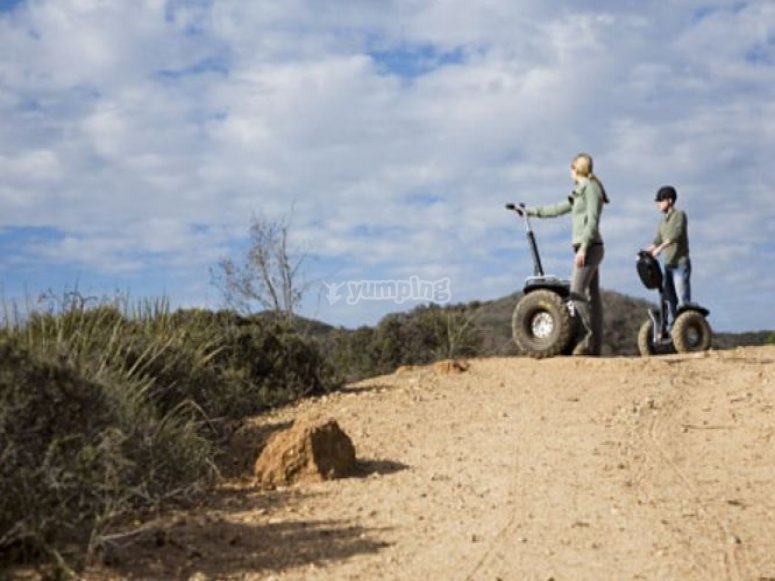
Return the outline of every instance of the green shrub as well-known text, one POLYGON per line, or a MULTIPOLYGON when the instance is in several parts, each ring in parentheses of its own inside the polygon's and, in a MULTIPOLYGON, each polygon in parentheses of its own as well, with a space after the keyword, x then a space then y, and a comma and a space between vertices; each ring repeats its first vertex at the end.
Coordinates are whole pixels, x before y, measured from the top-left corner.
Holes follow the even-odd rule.
POLYGON ((337 389, 341 384, 329 362, 324 358, 320 345, 314 339, 299 335, 287 321, 241 316, 231 311, 184 310, 174 314, 175 324, 186 331, 187 348, 194 346, 208 347, 213 353, 197 374, 186 373, 185 369, 156 369, 156 377, 168 377, 169 381, 162 383, 177 394, 171 399, 178 400, 184 395, 193 399, 211 417, 243 418, 276 406, 286 404, 306 396, 325 393, 337 389))
POLYGON ((338 373, 348 382, 367 377, 391 372, 401 365, 421 365, 448 358, 477 356, 482 349, 483 339, 476 322, 476 311, 459 306, 443 307, 431 305, 419 307, 407 313, 390 314, 383 318, 375 328, 362 327, 353 331, 335 330, 327 336, 325 353, 338 373))
POLYGON ((151 382, 147 395, 161 413, 167 413, 185 402, 193 402, 210 419, 224 418, 239 419, 308 395, 324 393, 337 388, 340 384, 328 362, 322 356, 320 346, 312 339, 301 336, 284 320, 256 317, 243 317, 231 311, 181 310, 171 313, 162 305, 150 305, 129 317, 122 315, 116 308, 108 306, 66 312, 60 315, 34 315, 23 330, 28 343, 37 347, 66 344, 68 352, 80 361, 89 361, 94 372, 109 370, 151 382))
POLYGON ((6 337, 0 341, 0 490, 0 551, 10 555, 10 559, 46 558, 76 567, 99 541, 99 536, 113 519, 133 509, 145 508, 173 498, 192 498, 213 480, 212 447, 198 433, 198 427, 189 414, 181 413, 160 417, 142 398, 143 385, 126 380, 88 379, 83 369, 73 364, 67 353, 32 351, 15 338, 6 337))
POLYGON ((59 563, 62 570, 79 565, 122 517, 175 500, 192 501, 211 486, 217 476, 215 462, 224 433, 218 429, 257 412, 338 387, 339 383, 315 340, 300 336, 286 321, 242 317, 231 312, 189 310, 170 313, 165 302, 146 303, 127 315, 111 304, 87 306, 84 301, 72 303, 62 312, 31 313, 24 319, 6 320, 0 331, 0 555, 7 560, 44 559, 59 563))

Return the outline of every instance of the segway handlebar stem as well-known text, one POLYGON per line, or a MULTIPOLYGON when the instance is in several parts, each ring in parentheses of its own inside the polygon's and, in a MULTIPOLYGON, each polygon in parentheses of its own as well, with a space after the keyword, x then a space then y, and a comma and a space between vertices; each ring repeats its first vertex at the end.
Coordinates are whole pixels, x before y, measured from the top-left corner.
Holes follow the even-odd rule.
POLYGON ((542 277, 545 275, 538 250, 535 236, 531 227, 530 220, 528 215, 526 206, 524 202, 520 202, 519 204, 510 203, 506 204, 506 209, 513 211, 524 220, 528 242, 530 247, 534 265, 534 277, 542 277))

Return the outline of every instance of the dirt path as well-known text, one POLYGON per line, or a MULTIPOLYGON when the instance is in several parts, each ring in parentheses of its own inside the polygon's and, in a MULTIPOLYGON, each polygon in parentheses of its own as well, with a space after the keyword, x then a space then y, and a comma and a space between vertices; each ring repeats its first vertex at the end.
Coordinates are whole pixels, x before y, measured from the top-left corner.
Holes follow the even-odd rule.
POLYGON ((245 481, 231 481, 212 503, 197 512, 170 516, 116 552, 112 569, 92 570, 86 578, 336 580, 349 579, 444 580, 682 579, 775 580, 775 346, 655 358, 561 358, 543 361, 518 358, 474 359, 465 373, 447 374, 426 366, 362 382, 340 393, 256 419, 243 434, 253 450, 268 431, 286 426, 296 417, 333 417, 353 440, 359 459, 359 473, 352 478, 273 492, 258 492, 245 481))

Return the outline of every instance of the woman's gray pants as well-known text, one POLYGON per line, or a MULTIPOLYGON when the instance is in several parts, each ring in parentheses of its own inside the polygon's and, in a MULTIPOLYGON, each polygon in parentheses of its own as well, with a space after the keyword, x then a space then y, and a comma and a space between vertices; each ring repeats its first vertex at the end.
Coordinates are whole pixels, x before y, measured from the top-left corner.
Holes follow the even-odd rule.
POLYGON ((571 297, 576 312, 580 318, 585 332, 582 342, 586 343, 587 352, 591 355, 600 355, 602 344, 603 313, 599 279, 599 267, 604 257, 604 246, 600 244, 594 244, 589 246, 585 256, 585 263, 583 267, 574 267, 571 280, 571 297))

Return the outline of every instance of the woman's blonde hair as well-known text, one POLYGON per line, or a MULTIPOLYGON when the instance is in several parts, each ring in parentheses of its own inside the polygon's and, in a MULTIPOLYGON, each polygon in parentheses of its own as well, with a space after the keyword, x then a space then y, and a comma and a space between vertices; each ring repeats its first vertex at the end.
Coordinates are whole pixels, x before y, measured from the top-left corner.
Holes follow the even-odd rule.
POLYGON ((603 198, 604 203, 609 203, 609 199, 602 183, 593 171, 593 159, 588 153, 579 153, 574 157, 571 165, 577 174, 581 176, 595 181, 600 188, 603 198))

